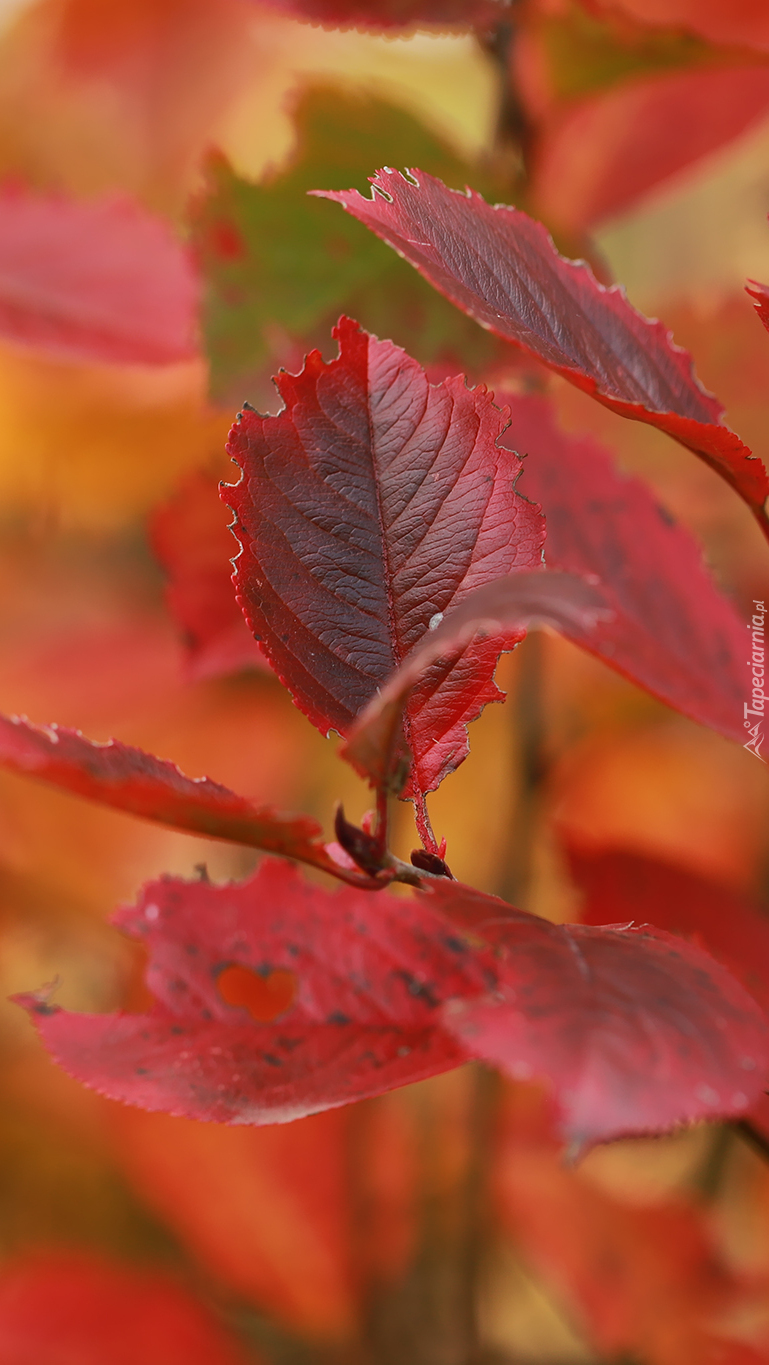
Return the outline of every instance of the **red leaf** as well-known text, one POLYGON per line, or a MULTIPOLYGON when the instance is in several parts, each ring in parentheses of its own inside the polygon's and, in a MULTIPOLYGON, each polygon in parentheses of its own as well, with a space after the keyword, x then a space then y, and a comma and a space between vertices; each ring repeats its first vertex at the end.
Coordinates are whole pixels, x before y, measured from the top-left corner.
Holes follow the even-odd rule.
POLYGON ((563 1131, 579 1147, 622 1135, 665 1130, 677 1123, 744 1112, 760 1092, 769 1067, 769 1032, 763 1012, 725 969, 702 950, 651 927, 556 925, 510 908, 504 902, 450 882, 436 881, 432 888, 435 904, 457 923, 473 929, 494 947, 499 978, 495 991, 483 1000, 453 1000, 443 1012, 445 1024, 475 1054, 520 1080, 547 1077, 557 1098, 563 1131))
POLYGON ((707 1210, 678 1197, 646 1207, 607 1194, 585 1171, 566 1168, 557 1149, 524 1130, 535 1116, 520 1112, 527 1097, 521 1088, 505 1097, 492 1177, 494 1208, 514 1238, 518 1254, 554 1290, 558 1298, 584 1326, 585 1334, 602 1359, 629 1357, 649 1365, 681 1365, 686 1360, 702 1365, 757 1365, 766 1357, 751 1353, 750 1347, 721 1339, 715 1334, 728 1323, 727 1311, 737 1323, 739 1310, 755 1310, 766 1294, 753 1276, 737 1274, 719 1254, 707 1210))
POLYGON ((188 646, 191 676, 199 680, 248 668, 266 668, 266 661, 248 629, 236 599, 230 562, 236 551, 236 544, 228 529, 228 516, 218 496, 218 480, 203 471, 196 471, 184 482, 170 501, 155 511, 149 524, 152 548, 168 576, 167 598, 170 609, 182 629, 188 646))
POLYGON ((167 1276, 136 1272, 84 1255, 46 1255, 9 1263, 0 1276, 0 1355, 5 1365, 93 1365, 191 1365, 246 1365, 246 1356, 207 1310, 167 1276))
POLYGON ((352 730, 342 754, 375 786, 400 792, 410 771, 417 773, 416 785, 421 785, 422 754, 412 757, 401 721, 412 695, 417 694, 421 714, 429 724, 430 764, 436 769, 448 743, 453 746, 457 715, 472 719, 477 705, 472 676, 460 675, 456 664, 487 639, 489 658, 495 657, 499 640, 513 632, 524 633, 533 624, 549 624, 566 633, 589 635, 605 608, 603 596, 582 579, 569 574, 545 571, 521 572, 495 581, 475 590, 417 645, 364 710, 352 730), (461 680, 446 700, 444 679, 448 674, 449 682, 458 675, 461 680))
MULTIPOLYGON (((380 342, 343 318, 338 327, 340 358, 326 364, 315 350, 298 377, 284 373, 275 381, 287 407, 276 417, 263 417, 248 409, 233 429, 228 450, 244 470, 240 484, 222 489, 236 516, 235 532, 244 548, 236 563, 237 599, 271 663, 303 711, 323 733, 333 727, 342 734, 411 649, 427 634, 431 622, 465 599, 476 588, 514 570, 539 566, 544 529, 539 511, 514 491, 521 461, 497 444, 507 420, 482 386, 469 390, 461 376, 432 387, 418 364, 390 342, 380 342)), ((432 710, 423 711, 418 694, 406 708, 405 727, 416 764, 410 796, 434 788, 467 754, 465 726, 488 702, 502 697, 492 680, 499 653, 522 637, 514 628, 503 638, 471 646, 444 681, 441 752, 434 752, 432 710)))
POLYGON ((407 177, 386 168, 373 177, 373 196, 367 200, 357 190, 312 192, 338 202, 391 245, 449 299, 483 325, 527 351, 617 413, 659 427, 706 460, 746 500, 766 530, 769 525, 762 508, 769 492, 769 479, 763 465, 721 421, 722 407, 695 379, 689 354, 676 347, 662 324, 646 319, 631 306, 620 287, 599 285, 587 265, 560 257, 544 227, 521 211, 505 206, 490 207, 477 192, 452 192, 438 179, 415 169, 407 177))
MULTIPOLYGON (((359 1330, 362 1313, 371 1301, 372 1284, 402 1277, 414 1254, 420 1198, 418 1183, 421 1142, 410 1094, 394 1092, 379 1099, 311 1116, 291 1124, 257 1127, 204 1124, 122 1105, 110 1107, 110 1124, 121 1168, 142 1200, 166 1225, 207 1272, 297 1334, 339 1341, 359 1330), (350 1180, 351 1151, 355 1152, 354 1179, 350 1180)), ((435 1147, 428 1157, 434 1170, 435 1147)))
POLYGON ((158 365, 188 360, 196 355, 198 284, 189 256, 165 223, 128 199, 107 198, 81 202, 58 195, 34 193, 16 185, 7 185, 0 190, 0 336, 16 344, 41 349, 68 360, 158 365))
POLYGON ((683 867, 620 848, 589 848, 569 841, 566 852, 574 880, 587 897, 580 913, 585 924, 602 924, 612 917, 640 921, 651 915, 658 926, 703 946, 725 964, 761 1004, 769 998, 769 918, 746 897, 732 888, 705 878, 683 867))
POLYGON ((749 284, 746 288, 746 292, 756 301, 756 311, 765 328, 769 331, 769 287, 763 284, 751 280, 749 284))
POLYGON ((644 24, 680 28, 698 35, 715 44, 751 47, 761 51, 769 51, 769 14, 764 0, 707 0, 588 0, 590 7, 609 12, 623 14, 644 24))
POLYGON ((158 1003, 150 1015, 71 1014, 49 1004, 43 993, 18 998, 29 1009, 48 1049, 69 1073, 104 1094, 139 1106, 219 1122, 263 1124, 284 1121, 437 1074, 474 1055, 517 1077, 543 1077, 551 1083, 565 1135, 581 1145, 632 1132, 655 1131, 703 1117, 743 1112, 760 1090, 767 1068, 767 1023, 749 994, 701 950, 652 931, 556 926, 465 887, 435 879, 430 894, 409 902, 385 892, 375 897, 346 888, 332 895, 302 881, 286 863, 265 863, 248 883, 218 887, 166 878, 145 888, 137 906, 119 913, 118 923, 150 948, 148 983, 158 1003), (234 964, 266 977, 276 971, 295 973, 295 1001, 275 1022, 258 1024, 246 1009, 225 1004, 217 985, 219 975, 234 964), (453 927, 457 922, 471 931, 468 939, 453 927))
POLYGON ((23 998, 49 1050, 69 1073, 106 1095, 149 1109, 218 1122, 263 1124, 288 1121, 445 1071, 465 1060, 467 1054, 439 1026, 438 1006, 455 994, 487 990, 484 968, 495 978, 490 960, 474 955, 438 911, 383 892, 376 896, 346 888, 334 895, 303 881, 287 863, 266 861, 252 879, 238 885, 217 886, 168 878, 146 886, 137 906, 120 911, 115 922, 150 949, 147 983, 159 1003, 150 1015, 93 1015, 68 1013, 33 996, 23 998), (294 1004, 274 1023, 256 1023, 247 1009, 226 1005, 216 983, 221 971, 235 963, 261 975, 277 970, 294 972, 298 984, 294 1004))
POLYGON ((568 436, 557 428, 550 405, 543 398, 503 395, 512 412, 512 425, 505 437, 525 458, 520 491, 543 505, 547 519, 546 562, 550 568, 598 578, 612 618, 598 622, 589 633, 562 625, 563 633, 669 705, 737 742, 744 743, 743 709, 751 691, 746 650, 748 631, 729 602, 719 593, 703 564, 701 549, 685 529, 676 525, 642 482, 621 473, 593 438, 568 436))
POLYGON ((359 1317, 358 1286, 348 1169, 352 1125, 358 1109, 333 1110, 286 1125, 253 1127, 204 1124, 120 1105, 112 1108, 109 1121, 121 1167, 143 1203, 169 1228, 207 1273, 296 1333, 336 1341, 353 1335, 359 1317))
POLYGON ((769 70, 765 65, 743 64, 668 71, 625 81, 558 111, 537 137, 533 191, 536 204, 544 219, 574 233, 619 214, 665 180, 732 140, 765 115, 769 102, 769 70))
MULTIPOLYGON (((762 1006, 769 997, 769 920, 766 914, 738 891, 677 865, 619 848, 590 848, 569 840, 565 849, 573 878, 587 898, 579 913, 586 924, 599 924, 618 915, 640 921, 651 915, 658 926, 704 947, 728 967, 762 1006)), ((764 1093, 755 1102, 746 1116, 763 1131, 769 1135, 769 1100, 764 1093)))
POLYGON ((274 7, 327 26, 378 30, 429 25, 444 27, 494 27, 505 19, 507 8, 506 0, 269 0, 274 7))
POLYGON ((22 718, 0 716, 0 765, 21 774, 38 777, 68 791, 137 816, 208 837, 223 839, 295 858, 344 877, 319 840, 320 826, 309 817, 284 815, 255 804, 207 778, 193 779, 186 776, 173 764, 115 740, 102 744, 87 740, 80 732, 53 725, 41 728, 22 718))

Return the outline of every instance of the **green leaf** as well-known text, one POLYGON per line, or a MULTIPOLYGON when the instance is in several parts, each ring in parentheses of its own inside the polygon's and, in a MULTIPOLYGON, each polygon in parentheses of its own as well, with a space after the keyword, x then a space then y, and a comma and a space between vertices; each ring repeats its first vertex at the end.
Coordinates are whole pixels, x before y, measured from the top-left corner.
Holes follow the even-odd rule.
MULTIPOLYGON (((299 149, 286 171, 258 185, 238 177, 221 155, 210 161, 208 194, 195 206, 192 232, 205 280, 204 338, 211 369, 212 396, 219 401, 243 402, 268 367, 293 362, 292 346, 327 345, 329 329, 343 311, 359 317, 365 327, 408 348, 424 366, 443 364, 476 376, 498 351, 498 343, 465 319, 376 238, 362 233, 355 222, 329 213, 327 206, 306 195, 311 188, 357 185, 364 190, 372 167, 384 161, 397 166, 421 165, 456 186, 485 181, 476 167, 463 162, 411 115, 380 100, 315 87, 304 93, 295 110, 299 149)), ((485 178, 486 191, 493 196, 504 191, 485 178)))

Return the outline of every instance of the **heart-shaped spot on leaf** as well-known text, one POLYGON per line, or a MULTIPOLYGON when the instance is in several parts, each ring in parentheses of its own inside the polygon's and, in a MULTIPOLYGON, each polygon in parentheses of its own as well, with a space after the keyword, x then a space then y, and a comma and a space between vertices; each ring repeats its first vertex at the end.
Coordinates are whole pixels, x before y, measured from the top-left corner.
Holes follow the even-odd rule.
POLYGON ((256 1022, 271 1022, 287 1011, 295 1001, 298 983, 294 973, 283 969, 257 971, 238 964, 232 964, 225 967, 217 976, 217 988, 223 1000, 229 1005, 245 1008, 256 1022))

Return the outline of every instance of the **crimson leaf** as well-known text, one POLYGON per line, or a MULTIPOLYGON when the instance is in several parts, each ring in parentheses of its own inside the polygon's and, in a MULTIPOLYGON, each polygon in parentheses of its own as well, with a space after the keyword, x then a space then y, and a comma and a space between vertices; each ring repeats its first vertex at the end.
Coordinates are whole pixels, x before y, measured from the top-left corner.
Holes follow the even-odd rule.
POLYGON ((631 306, 620 287, 602 287, 586 264, 561 257, 544 227, 521 211, 502 205, 491 207, 478 193, 452 191, 436 178, 415 169, 405 176, 386 167, 372 178, 373 195, 367 200, 357 190, 313 192, 337 202, 390 244, 445 295, 484 326, 520 346, 618 414, 659 427, 706 460, 746 501, 768 533, 769 523, 763 507, 769 491, 769 479, 763 465, 721 421, 723 408, 696 380, 689 355, 674 345, 662 324, 646 318, 631 306))
POLYGON ((744 743, 743 707, 750 694, 746 648, 746 628, 729 602, 720 594, 704 566, 700 548, 687 531, 675 523, 640 481, 620 473, 609 456, 592 438, 568 436, 556 427, 550 405, 543 398, 503 395, 513 414, 508 439, 525 458, 520 491, 543 505, 547 519, 546 562, 550 568, 599 578, 602 592, 613 615, 587 634, 564 627, 562 632, 669 705, 731 739, 744 743))
POLYGON ((170 1276, 147 1270, 137 1271, 97 1256, 59 1251, 33 1254, 7 1260, 0 1275, 0 1358, 9 1365, 29 1365, 44 1361, 49 1365, 145 1365, 250 1365, 263 1365, 263 1358, 243 1351, 210 1311, 170 1276))
POLYGON ((568 842, 566 852, 573 877, 587 898, 579 914, 586 924, 600 924, 620 912, 624 918, 639 920, 652 913, 659 927, 702 944, 733 972, 760 1003, 769 1000, 769 919, 743 894, 684 867, 622 848, 591 848, 568 842))
MULTIPOLYGON (((651 913, 659 926, 703 946, 731 971, 762 1006, 769 1000, 769 921, 765 913, 742 893, 729 886, 705 878, 690 869, 621 848, 589 848, 569 841, 565 847, 572 876, 586 899, 579 912, 586 924, 601 924, 621 910, 622 914, 639 920, 651 913)), ((750 1110, 749 1118, 769 1133, 769 1098, 763 1094, 750 1110)))
POLYGON ((227 526, 227 515, 218 497, 218 480, 203 471, 196 471, 184 481, 170 501, 154 511, 150 524, 150 537, 153 549, 168 576, 167 597, 169 608, 181 627, 187 644, 191 677, 200 679, 248 668, 265 668, 265 660, 247 627, 235 597, 230 560, 234 547, 227 526))
MULTIPOLYGON (((228 449, 243 471, 240 483, 222 489, 237 518, 233 528, 242 548, 234 573, 239 602, 264 652, 302 710, 324 734, 332 727, 345 735, 364 706, 441 615, 466 599, 472 590, 511 571, 539 566, 544 529, 540 511, 514 491, 521 461, 497 443, 508 422, 482 386, 469 390, 461 376, 432 387, 418 364, 390 342, 380 342, 344 318, 336 329, 341 355, 328 364, 312 351, 300 376, 282 373, 276 382, 286 406, 277 417, 263 417, 247 408, 233 429, 228 449)), ((514 628, 502 639, 479 641, 466 650, 443 687, 442 745, 435 753, 432 713, 423 712, 418 694, 406 705, 405 724, 409 746, 418 763, 408 795, 419 799, 467 756, 466 723, 501 695, 492 680, 499 653, 522 637, 514 628)))
POLYGON ((412 905, 383 891, 378 897, 348 889, 333 895, 303 881, 286 863, 266 861, 250 881, 221 887, 167 877, 144 888, 137 906, 117 912, 116 923, 149 947, 147 982, 158 1002, 150 1015, 73 1015, 29 996, 26 1001, 48 1047, 68 1072, 107 1095, 148 1108, 220 1122, 272 1123, 294 1119, 446 1070, 464 1060, 464 1051, 439 1027, 438 1004, 455 993, 487 989, 482 967, 450 925, 428 907, 416 915, 412 905), (227 1004, 217 982, 233 965, 267 979, 273 972, 291 972, 297 981, 293 1004, 274 1022, 256 1022, 247 1007, 227 1004))
POLYGON ((128 199, 107 198, 81 202, 59 195, 35 193, 16 185, 7 185, 0 190, 0 336, 15 343, 45 350, 70 360, 158 365, 190 359, 196 355, 198 284, 189 255, 162 221, 128 199))
POLYGON ((431 889, 436 904, 456 922, 475 931, 494 947, 500 980, 485 1001, 456 999, 444 1011, 445 1022, 475 1055, 497 1065, 517 1079, 546 1076, 555 1091, 565 1132, 578 1147, 624 1134, 664 1130, 679 1122, 743 1112, 762 1089, 769 1069, 769 1031, 762 1011, 737 981, 705 952, 653 927, 556 925, 510 908, 504 902, 450 882, 436 881, 431 889))
POLYGON ((473 1055, 492 1062, 516 1078, 541 1077, 552 1084, 565 1136, 582 1144, 626 1133, 661 1129, 682 1121, 743 1111, 759 1089, 767 1068, 767 1023, 751 996, 702 951, 655 932, 553 925, 455 883, 435 881, 430 892, 408 902, 385 891, 376 897, 346 887, 333 894, 306 883, 285 863, 267 861, 248 883, 218 886, 167 877, 145 888, 137 906, 119 912, 117 923, 149 947, 148 983, 158 1003, 149 1015, 87 1015, 67 1012, 48 1003, 47 991, 22 998, 50 1051, 71 1074, 109 1096, 144 1107, 213 1121, 256 1124, 289 1120, 446 1070, 473 1055), (279 1006, 265 1022, 263 985, 280 976, 279 1006), (242 978, 253 975, 257 1006, 252 1008, 242 978), (281 990, 286 975, 295 981, 293 997, 281 990))
MULTIPOLYGON (((433 744, 429 762, 435 767, 448 741, 443 727, 463 706, 470 719, 477 703, 471 678, 462 677, 459 696, 452 696, 447 708, 445 676, 452 682, 458 662, 484 638, 499 639, 513 631, 524 632, 532 623, 548 624, 567 633, 589 636, 606 607, 601 593, 575 575, 545 571, 523 572, 496 580, 474 591, 421 641, 361 713, 342 753, 373 785, 400 792, 410 771, 416 770, 419 785, 422 754, 411 755, 401 721, 413 694, 419 698, 420 714, 429 719, 433 744)), ((453 730, 449 730, 448 743, 452 743, 453 730)))
POLYGON ((18 773, 41 778, 61 788, 131 814, 211 838, 223 839, 299 859, 342 877, 346 875, 329 856, 319 839, 321 827, 310 817, 282 815, 267 807, 258 807, 244 797, 207 778, 189 779, 173 764, 115 740, 103 744, 90 741, 77 731, 56 726, 38 727, 23 718, 0 716, 0 765, 18 773))

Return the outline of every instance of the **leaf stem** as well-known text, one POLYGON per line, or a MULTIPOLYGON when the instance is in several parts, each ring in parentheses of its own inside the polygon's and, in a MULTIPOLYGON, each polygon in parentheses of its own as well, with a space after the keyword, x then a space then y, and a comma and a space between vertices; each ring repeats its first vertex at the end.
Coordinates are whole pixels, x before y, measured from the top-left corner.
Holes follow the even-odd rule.
POLYGON ((769 1137, 758 1127, 746 1118, 732 1120, 730 1126, 765 1162, 769 1162, 769 1137))
POLYGON ((427 809, 426 799, 424 795, 414 801, 416 826, 424 848, 428 852, 438 856, 442 856, 432 827, 427 809))
POLYGON ((380 849, 383 855, 387 852, 388 837, 389 796, 385 787, 377 788, 376 807, 376 817, 375 834, 380 849))

